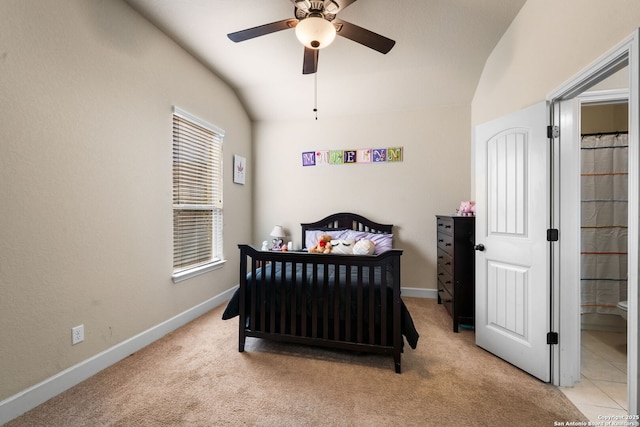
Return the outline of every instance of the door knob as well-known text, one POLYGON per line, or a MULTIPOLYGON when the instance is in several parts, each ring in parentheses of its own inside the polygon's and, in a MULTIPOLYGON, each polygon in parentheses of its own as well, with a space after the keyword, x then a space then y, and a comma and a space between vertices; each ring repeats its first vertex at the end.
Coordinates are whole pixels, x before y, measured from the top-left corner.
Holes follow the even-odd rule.
POLYGON ((479 245, 474 245, 474 249, 478 251, 483 251, 485 250, 485 246, 482 244, 477 244, 479 245))

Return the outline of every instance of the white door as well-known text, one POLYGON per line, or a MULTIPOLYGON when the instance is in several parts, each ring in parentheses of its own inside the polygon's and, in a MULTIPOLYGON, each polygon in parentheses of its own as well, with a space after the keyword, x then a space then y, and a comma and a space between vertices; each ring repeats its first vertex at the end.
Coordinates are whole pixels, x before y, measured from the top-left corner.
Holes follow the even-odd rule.
POLYGON ((550 346, 547 342, 547 334, 550 330, 550 312, 549 246, 547 231, 550 215, 550 147, 546 132, 549 115, 546 102, 533 106, 479 126, 475 127, 476 186, 476 344, 545 382, 550 381, 550 346))

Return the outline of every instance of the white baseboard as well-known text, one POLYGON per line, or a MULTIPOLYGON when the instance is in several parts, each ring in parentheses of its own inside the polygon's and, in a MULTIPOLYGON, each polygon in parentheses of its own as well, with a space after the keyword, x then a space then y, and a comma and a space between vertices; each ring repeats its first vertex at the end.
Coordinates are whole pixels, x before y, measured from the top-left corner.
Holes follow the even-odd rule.
POLYGON ((0 426, 41 404, 68 389, 145 347, 169 333, 195 319, 229 300, 238 286, 236 286, 190 309, 114 346, 59 373, 0 402, 0 426))
POLYGON ((437 299, 437 290, 435 289, 413 288, 409 288, 403 287, 401 289, 401 295, 407 297, 428 298, 433 299, 437 299))

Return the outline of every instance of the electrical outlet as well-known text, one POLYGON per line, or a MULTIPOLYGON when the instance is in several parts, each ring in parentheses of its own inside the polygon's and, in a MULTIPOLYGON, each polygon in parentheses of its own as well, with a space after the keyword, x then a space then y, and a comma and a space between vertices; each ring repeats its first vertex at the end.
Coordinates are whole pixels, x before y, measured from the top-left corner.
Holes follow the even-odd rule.
POLYGON ((84 325, 78 325, 80 326, 73 327, 72 330, 72 345, 75 345, 83 341, 84 341, 84 325))

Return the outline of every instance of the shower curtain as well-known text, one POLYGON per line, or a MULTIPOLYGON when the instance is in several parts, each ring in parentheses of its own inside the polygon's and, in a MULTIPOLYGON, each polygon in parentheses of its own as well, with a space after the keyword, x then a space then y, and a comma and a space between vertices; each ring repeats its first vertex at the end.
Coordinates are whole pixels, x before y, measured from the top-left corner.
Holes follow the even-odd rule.
POLYGON ((619 132, 614 134, 586 134, 581 137, 581 213, 581 299, 582 313, 617 314, 616 304, 620 301, 627 300, 627 201, 628 196, 627 181, 628 150, 626 133, 619 132))

